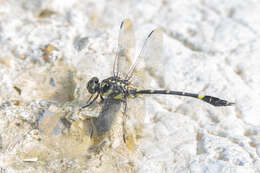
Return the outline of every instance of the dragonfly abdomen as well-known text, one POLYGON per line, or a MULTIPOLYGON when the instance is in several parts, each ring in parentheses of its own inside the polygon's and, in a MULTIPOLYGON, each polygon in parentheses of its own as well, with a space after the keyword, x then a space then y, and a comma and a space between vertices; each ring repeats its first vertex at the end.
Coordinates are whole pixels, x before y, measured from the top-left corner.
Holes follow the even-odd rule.
POLYGON ((132 95, 136 96, 140 94, 163 94, 174 95, 183 96, 192 97, 198 99, 199 99, 210 104, 214 106, 230 106, 234 104, 234 103, 229 102, 216 97, 210 96, 199 94, 190 93, 186 92, 179 91, 163 90, 133 90, 129 92, 132 95))

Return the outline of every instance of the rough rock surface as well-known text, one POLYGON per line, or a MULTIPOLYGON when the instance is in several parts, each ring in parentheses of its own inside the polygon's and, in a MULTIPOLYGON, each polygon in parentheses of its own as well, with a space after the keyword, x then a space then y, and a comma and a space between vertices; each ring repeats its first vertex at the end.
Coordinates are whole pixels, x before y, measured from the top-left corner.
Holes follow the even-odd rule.
POLYGON ((256 0, 173 0, 144 1, 66 0, 62 1, 28 0, 1 0, 0 6, 0 172, 127 172, 226 173, 247 173, 260 172, 260 44, 260 16, 259 18, 260 2, 256 0), (108 139, 100 151, 92 145, 90 125, 88 116, 96 116, 100 110, 98 105, 92 109, 78 112, 78 108, 89 96, 86 89, 86 83, 93 75, 102 79, 111 75, 116 49, 120 22, 128 17, 133 21, 136 33, 137 53, 141 48, 145 38, 155 27, 163 27, 165 35, 161 60, 165 66, 159 68, 161 76, 150 76, 147 84, 154 88, 161 88, 213 95, 237 103, 231 107, 214 107, 198 100, 189 98, 169 96, 151 96, 129 101, 129 134, 126 145, 122 139, 122 114, 119 115, 108 139))

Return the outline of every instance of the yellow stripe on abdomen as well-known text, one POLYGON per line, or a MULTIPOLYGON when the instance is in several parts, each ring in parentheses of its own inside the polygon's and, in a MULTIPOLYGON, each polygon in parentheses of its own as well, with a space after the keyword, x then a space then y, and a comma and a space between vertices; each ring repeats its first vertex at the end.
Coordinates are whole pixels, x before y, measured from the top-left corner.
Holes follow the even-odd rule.
POLYGON ((201 99, 202 99, 206 96, 204 95, 198 94, 198 98, 201 99))

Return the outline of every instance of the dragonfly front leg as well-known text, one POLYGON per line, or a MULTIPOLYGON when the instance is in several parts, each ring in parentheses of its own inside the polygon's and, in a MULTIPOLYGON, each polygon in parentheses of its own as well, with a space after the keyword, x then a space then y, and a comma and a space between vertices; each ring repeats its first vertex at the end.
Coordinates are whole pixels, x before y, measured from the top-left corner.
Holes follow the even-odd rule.
POLYGON ((98 93, 94 98, 94 99, 91 98, 95 95, 91 95, 89 99, 88 100, 85 105, 81 106, 79 110, 80 111, 85 108, 91 105, 95 102, 99 95, 98 93), (91 101, 91 99, 92 99, 92 100, 91 101))

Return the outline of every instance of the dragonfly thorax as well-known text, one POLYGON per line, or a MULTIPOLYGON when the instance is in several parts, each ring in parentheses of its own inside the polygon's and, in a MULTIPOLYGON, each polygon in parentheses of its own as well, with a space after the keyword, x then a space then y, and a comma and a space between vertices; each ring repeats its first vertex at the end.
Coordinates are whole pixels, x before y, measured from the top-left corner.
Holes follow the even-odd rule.
POLYGON ((103 80, 100 84, 100 94, 103 98, 107 98, 122 99, 126 97, 127 97, 127 82, 117 77, 110 77, 108 78, 103 80))

